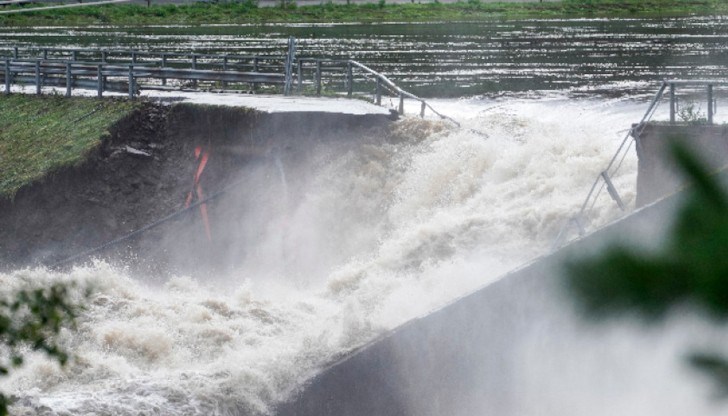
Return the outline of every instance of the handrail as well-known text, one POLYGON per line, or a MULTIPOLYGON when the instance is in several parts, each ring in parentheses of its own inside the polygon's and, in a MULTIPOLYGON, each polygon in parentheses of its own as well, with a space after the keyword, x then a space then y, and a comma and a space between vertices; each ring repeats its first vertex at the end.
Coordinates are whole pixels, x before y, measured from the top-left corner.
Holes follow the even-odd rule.
POLYGON ((653 116, 668 87, 670 87, 670 120, 674 123, 676 102, 674 93, 676 85, 687 86, 707 86, 708 100, 708 115, 707 122, 712 123, 714 108, 712 92, 712 87, 716 85, 721 86, 728 86, 728 80, 706 80, 702 79, 690 80, 678 80, 668 79, 660 81, 660 86, 640 121, 631 127, 607 166, 596 178, 585 200, 577 214, 569 218, 562 226, 551 249, 560 248, 570 227, 576 223, 581 237, 585 232, 583 218, 594 205, 602 190, 606 187, 612 197, 620 206, 624 210, 618 195, 611 182, 610 177, 615 175, 619 169, 633 141, 637 140, 644 130, 646 124, 653 116), (621 154, 621 161, 615 167, 615 163, 621 154), (602 185, 597 191, 597 186, 603 181, 602 185))
POLYGON ((427 101, 417 96, 402 89, 395 84, 384 75, 378 72, 373 70, 365 65, 354 60, 348 60, 347 62, 375 76, 400 95, 405 96, 420 102, 429 108, 434 113, 442 119, 447 119, 460 127, 460 123, 450 117, 440 113, 433 108, 427 101))

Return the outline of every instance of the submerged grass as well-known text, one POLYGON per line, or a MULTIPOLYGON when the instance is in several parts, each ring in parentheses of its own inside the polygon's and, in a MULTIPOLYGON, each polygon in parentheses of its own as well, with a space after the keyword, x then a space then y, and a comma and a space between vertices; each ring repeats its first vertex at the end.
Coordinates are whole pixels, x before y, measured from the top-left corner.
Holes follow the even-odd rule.
POLYGON ((73 165, 83 161, 90 151, 100 144, 103 137, 108 134, 109 127, 135 109, 138 103, 114 99, 100 99, 83 97, 37 96, 14 94, 7 96, 0 96, 0 197, 8 198, 13 196, 20 187, 38 180, 61 167, 73 165))
MULTIPOLYGON (((471 0, 445 4, 435 1, 424 3, 400 4, 387 4, 385 0, 368 4, 335 4, 322 0, 321 5, 296 7, 295 2, 281 0, 281 7, 257 7, 255 0, 204 2, 182 5, 167 4, 150 6, 127 4, 61 9, 0 15, 0 26, 26 26, 49 25, 72 26, 94 24, 109 25, 128 25, 181 24, 185 25, 212 24, 295 22, 383 22, 468 21, 507 17, 563 17, 674 14, 715 14, 728 13, 728 2, 721 0, 565 0, 558 2, 486 3, 479 0, 471 0)), ((11 6, 16 8, 39 6, 35 4, 26 6, 11 6)))

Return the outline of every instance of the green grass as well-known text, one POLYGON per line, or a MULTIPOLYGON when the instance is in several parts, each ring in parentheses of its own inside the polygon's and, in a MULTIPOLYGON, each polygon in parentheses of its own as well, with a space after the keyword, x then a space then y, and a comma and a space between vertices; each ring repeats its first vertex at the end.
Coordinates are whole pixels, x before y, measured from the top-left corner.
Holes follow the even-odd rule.
POLYGON ((83 161, 90 151, 100 144, 103 137, 107 136, 109 127, 134 110, 138 104, 134 102, 110 99, 102 99, 79 97, 66 98, 59 96, 34 96, 18 94, 8 96, 0 95, 0 197, 13 197, 20 187, 38 180, 61 167, 74 165, 83 161))
POLYGON ((0 26, 64 25, 69 26, 96 24, 134 25, 175 24, 217 24, 291 22, 318 22, 465 21, 482 20, 505 17, 557 17, 640 15, 669 14, 713 14, 728 13, 728 2, 721 0, 564 0, 560 2, 498 3, 483 3, 478 0, 469 0, 451 4, 443 4, 436 1, 419 4, 386 4, 386 0, 382 3, 366 4, 338 5, 322 1, 322 5, 298 7, 293 3, 285 7, 273 7, 259 8, 253 0, 239 2, 200 3, 185 5, 154 5, 150 6, 125 4, 63 9, 15 14, 0 15, 0 26))

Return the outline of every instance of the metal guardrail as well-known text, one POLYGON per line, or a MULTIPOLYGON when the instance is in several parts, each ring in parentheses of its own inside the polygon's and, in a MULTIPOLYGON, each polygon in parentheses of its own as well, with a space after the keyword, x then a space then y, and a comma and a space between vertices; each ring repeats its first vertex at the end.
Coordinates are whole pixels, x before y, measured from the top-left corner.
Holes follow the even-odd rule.
POLYGON ((651 120, 667 89, 669 88, 669 122, 672 124, 676 123, 676 114, 678 114, 678 101, 676 93, 677 87, 703 87, 707 96, 707 116, 705 120, 691 120, 712 124, 717 107, 717 102, 714 96, 714 86, 728 86, 728 81, 720 80, 663 80, 640 121, 631 127, 607 166, 596 178, 585 200, 577 214, 570 217, 561 228, 551 249, 558 249, 568 241, 570 231, 576 229, 579 237, 585 235, 587 226, 586 222, 589 214, 594 207, 602 191, 606 188, 608 193, 623 212, 627 209, 611 179, 616 175, 634 142, 639 145, 638 140, 644 130, 647 122, 651 120))
POLYGON ((131 99, 138 94, 141 87, 145 89, 167 89, 168 79, 191 83, 186 87, 198 88, 201 81, 225 89, 232 83, 250 83, 253 93, 259 84, 281 85, 285 95, 298 94, 308 94, 303 85, 312 86, 311 95, 322 96, 323 85, 336 87, 343 83, 346 97, 354 96, 355 81, 373 82, 372 102, 381 106, 384 94, 399 100, 397 112, 404 115, 404 99, 411 99, 420 102, 420 117, 428 109, 439 117, 460 125, 457 121, 436 111, 426 100, 402 89, 384 75, 355 60, 296 57, 296 38, 289 38, 286 56, 184 53, 164 51, 160 52, 114 49, 41 48, 20 50, 18 46, 6 51, 5 65, 0 67, 0 76, 4 76, 6 88, 4 92, 9 93, 11 84, 35 85, 38 95, 43 86, 66 87, 66 95, 71 95, 73 88, 96 89, 99 97, 106 91, 127 92, 131 99), (313 80, 306 80, 304 69, 313 69, 313 80), (354 69, 361 73, 357 79, 354 75, 354 69), (156 80, 142 85, 142 80, 156 80))

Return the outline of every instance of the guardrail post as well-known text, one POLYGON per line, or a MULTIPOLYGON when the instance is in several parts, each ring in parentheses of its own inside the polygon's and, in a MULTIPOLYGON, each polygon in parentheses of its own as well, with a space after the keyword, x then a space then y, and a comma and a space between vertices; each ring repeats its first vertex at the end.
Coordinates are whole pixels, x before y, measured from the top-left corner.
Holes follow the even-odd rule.
POLYGON ((424 101, 421 102, 421 106, 420 117, 424 119, 426 107, 426 102, 424 101))
POLYGON ((284 67, 285 74, 284 95, 290 95, 292 86, 292 75, 293 63, 295 59, 296 45, 295 38, 291 36, 288 42, 288 52, 285 61, 285 69, 284 67))
POLYGON ((713 95, 713 86, 714 85, 710 84, 707 87, 707 93, 708 103, 707 112, 708 122, 709 124, 713 124, 714 113, 713 100, 714 102, 713 95))
POLYGON ((5 59, 5 69, 4 67, 5 73, 5 95, 11 94, 10 93, 11 76, 10 69, 10 61, 9 59, 5 59))
POLYGON ((404 95, 405 94, 401 93, 399 95, 399 107, 398 111, 400 115, 404 115, 404 95))
MULTIPOLYGON (((161 56, 161 63, 162 69, 163 69, 167 67, 167 55, 166 53, 162 53, 161 56)), ((167 81, 166 77, 163 77, 161 81, 162 85, 166 87, 167 81)))
POLYGON ((104 86, 104 81, 102 73, 102 64, 97 65, 97 78, 98 76, 97 83, 97 95, 100 99, 102 97, 104 86))
POLYGON ((604 180, 606 184, 608 193, 617 204, 619 206, 620 210, 625 211, 625 207, 624 204, 616 190, 611 180, 606 171, 602 171, 601 175, 604 180))
POLYGON ((378 75, 376 79, 375 99, 376 105, 381 105, 381 100, 382 96, 381 91, 381 79, 378 75))
POLYGON ((675 84, 671 82, 670 87, 670 103, 669 107, 670 119, 670 123, 673 124, 675 123, 676 106, 675 93, 675 84))
MULTIPOLYGON (((228 57, 229 56, 225 55, 223 57, 223 71, 227 71, 228 69, 228 57)), ((223 80, 221 84, 223 89, 225 89, 227 86, 227 82, 223 80)))
POLYGON ((39 95, 41 94, 41 89, 42 85, 40 67, 40 61, 38 58, 35 63, 35 76, 36 90, 36 94, 39 95))
POLYGON ((72 82, 73 84, 72 75, 72 66, 71 62, 67 62, 66 65, 66 97, 70 97, 72 92, 72 82))
POLYGON ((347 62, 347 72, 346 76, 347 82, 347 97, 351 97, 353 93, 353 70, 351 62, 347 62))
POLYGON ((297 76, 298 78, 297 83, 297 87, 299 95, 302 94, 303 83, 302 74, 302 69, 303 61, 299 59, 297 62, 297 76))
POLYGON ((317 59, 316 62, 316 95, 319 96, 321 95, 322 87, 322 75, 321 60, 317 59))
POLYGON ((135 87, 135 83, 133 69, 133 65, 129 65, 128 82, 128 94, 130 99, 134 99, 135 87))
MULTIPOLYGON (((192 54, 192 69, 195 70, 197 69, 197 56, 196 54, 192 54)), ((193 81, 193 87, 196 89, 198 86, 198 82, 195 78, 193 81)))

